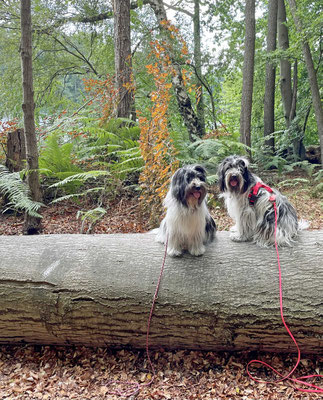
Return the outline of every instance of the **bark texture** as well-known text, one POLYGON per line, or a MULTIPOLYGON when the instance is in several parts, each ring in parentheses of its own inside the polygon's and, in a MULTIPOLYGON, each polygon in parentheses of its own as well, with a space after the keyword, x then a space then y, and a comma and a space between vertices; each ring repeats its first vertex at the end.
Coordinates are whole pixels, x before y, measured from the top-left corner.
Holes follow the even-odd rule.
POLYGON ((16 129, 16 130, 8 133, 7 146, 6 161, 5 165, 6 165, 10 172, 15 172, 20 171, 25 167, 26 153, 25 138, 23 129, 16 129))
MULTIPOLYGON (((23 102, 22 106, 24 117, 24 129, 26 150, 27 172, 27 180, 32 200, 40 202, 42 198, 41 190, 39 181, 38 164, 38 150, 35 129, 34 110, 35 106, 34 102, 33 79, 32 56, 32 33, 31 10, 31 4, 30 0, 25 0, 21 2, 21 56, 22 74, 23 102)), ((24 233, 29 234, 36 234, 40 229, 41 219, 26 214, 25 219, 24 233)))
MULTIPOLYGON (((271 62, 267 60, 266 69, 265 87, 264 106, 264 129, 265 143, 268 147, 267 151, 271 154, 275 154, 275 142, 273 134, 275 130, 275 90, 276 70, 275 65, 271 62)), ((276 49, 277 27, 277 12, 278 0, 269 0, 268 24, 267 35, 267 55, 270 56, 276 49)))
POLYGON ((132 64, 131 47, 130 15, 130 14, 130 0, 113 0, 114 16, 114 33, 116 84, 118 91, 117 117, 126 118, 130 118, 131 115, 134 109, 134 100, 133 91, 124 86, 127 85, 131 85, 132 64))
POLYGON ((246 0, 245 13, 245 32, 243 73, 243 81, 241 105, 240 122, 240 139, 242 143, 251 148, 251 127, 252 107, 254 68, 255 42, 255 0, 246 0))
MULTIPOLYGON (((154 234, 117 234, 113 235, 47 235, 26 237, 0 236, 0 343, 79 344, 91 346, 106 346, 144 348, 148 315, 160 270, 164 251, 163 246, 155 241, 154 234)), ((208 350, 246 350, 295 351, 295 347, 282 325, 279 308, 278 271, 274 248, 262 249, 251 243, 235 243, 230 241, 228 232, 218 232, 215 242, 210 245, 202 257, 184 256, 180 258, 167 258, 155 310, 152 318, 150 341, 151 347, 203 349, 208 350)), ((323 257, 323 231, 302 232, 295 247, 280 249, 285 315, 286 321, 301 347, 302 353, 321 353, 323 348, 323 301, 322 297, 323 277, 322 261, 323 257)))
POLYGON ((310 47, 303 29, 301 21, 297 13, 297 8, 295 0, 288 0, 292 16, 297 30, 299 34, 302 38, 302 48, 307 70, 310 87, 312 96, 312 100, 317 126, 321 149, 321 164, 323 164, 323 109, 321 101, 320 92, 316 73, 313 60, 311 53, 310 47))

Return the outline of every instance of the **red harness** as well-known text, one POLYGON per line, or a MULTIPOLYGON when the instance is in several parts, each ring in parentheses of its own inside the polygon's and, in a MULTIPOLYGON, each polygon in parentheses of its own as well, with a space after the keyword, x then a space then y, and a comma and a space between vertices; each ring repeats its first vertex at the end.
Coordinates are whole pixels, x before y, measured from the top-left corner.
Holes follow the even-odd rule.
MULTIPOLYGON (((251 190, 248 196, 250 206, 254 206, 255 202, 256 201, 258 197, 258 193, 260 188, 264 188, 266 190, 270 193, 273 193, 273 189, 261 182, 257 182, 251 189, 251 190)), ((276 194, 272 194, 269 199, 269 201, 274 202, 275 202, 276 198, 276 194)))

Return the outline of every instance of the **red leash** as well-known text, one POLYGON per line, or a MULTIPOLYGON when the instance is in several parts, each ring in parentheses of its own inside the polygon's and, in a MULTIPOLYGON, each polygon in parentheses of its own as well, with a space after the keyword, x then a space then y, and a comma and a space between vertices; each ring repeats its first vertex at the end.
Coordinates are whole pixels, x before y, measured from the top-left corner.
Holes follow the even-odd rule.
MULTIPOLYGON (((284 318, 283 309, 282 283, 281 272, 281 267, 280 263, 278 247, 276 239, 277 225, 277 209, 276 204, 275 197, 271 197, 271 201, 273 201, 275 216, 275 232, 274 230, 275 244, 279 273, 279 288, 280 308, 281 318, 285 328, 296 346, 298 354, 297 362, 290 372, 285 376, 279 372, 274 368, 265 362, 258 360, 254 360, 250 361, 247 365, 247 373, 251 379, 259 383, 269 383, 274 384, 286 380, 292 381, 292 382, 308 386, 311 389, 306 389, 295 387, 295 389, 302 392, 315 393, 323 393, 323 388, 307 382, 303 380, 318 377, 323 379, 323 375, 315 374, 301 377, 297 378, 291 378, 291 376, 298 366, 300 362, 301 356, 301 352, 296 340, 287 325, 284 318), (249 366, 255 363, 260 364, 265 366, 272 370, 276 374, 281 378, 274 381, 263 381, 253 377, 249 370, 249 366)), ((266 189, 267 190, 266 186, 260 186, 266 189)), ((272 189, 268 192, 272 193, 272 189)))
POLYGON ((134 396, 139 393, 140 390, 144 387, 150 386, 154 380, 156 376, 155 369, 152 363, 149 353, 149 339, 150 327, 154 309, 157 298, 164 269, 165 265, 165 262, 167 254, 168 240, 168 235, 165 244, 165 249, 161 268, 155 291, 149 315, 147 324, 146 339, 146 353, 150 369, 152 373, 152 377, 149 382, 142 384, 137 383, 139 382, 121 381, 109 381, 108 384, 112 384, 112 383, 124 385, 131 387, 127 390, 122 390, 116 389, 116 391, 110 391, 109 394, 112 395, 116 395, 122 397, 127 397, 134 396))

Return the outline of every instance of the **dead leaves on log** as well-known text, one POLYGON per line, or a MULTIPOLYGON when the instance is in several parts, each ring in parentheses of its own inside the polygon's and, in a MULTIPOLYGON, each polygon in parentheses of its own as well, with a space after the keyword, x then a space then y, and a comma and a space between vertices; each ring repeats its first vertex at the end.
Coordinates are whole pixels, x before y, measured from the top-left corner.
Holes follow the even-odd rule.
MULTIPOLYGON (((30 346, 26 347, 14 346, 0 346, 0 392, 2 400, 25 400, 29 399, 56 400, 70 399, 87 400, 116 400, 121 398, 108 393, 116 389, 130 389, 114 384, 107 384, 119 380, 146 383, 152 378, 146 362, 145 353, 140 351, 116 351, 100 348, 94 349, 79 347, 74 348, 30 346)), ((289 400, 313 400, 320 399, 318 395, 299 393, 285 382, 275 385, 258 384, 249 379, 245 371, 245 367, 251 355, 246 353, 237 354, 190 351, 183 351, 171 352, 152 352, 153 362, 157 372, 157 377, 151 386, 143 388, 133 399, 142 400, 219 400, 223 399, 230 400, 289 400)), ((256 355, 285 373, 292 368, 294 357, 286 355, 256 355)), ((297 374, 322 373, 322 367, 317 360, 303 358, 297 374)), ((258 376, 268 380, 272 379, 268 372, 260 368, 256 372, 258 376)))

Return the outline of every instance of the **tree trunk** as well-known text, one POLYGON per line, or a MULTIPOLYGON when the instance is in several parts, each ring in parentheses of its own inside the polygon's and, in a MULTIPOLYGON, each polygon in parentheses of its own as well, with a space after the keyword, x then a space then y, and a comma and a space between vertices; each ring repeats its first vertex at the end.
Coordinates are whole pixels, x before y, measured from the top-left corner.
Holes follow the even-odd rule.
MULTIPOLYGON (((290 119, 292 100, 292 88, 291 63, 287 57, 282 57, 280 60, 280 87, 283 105, 284 111, 284 115, 287 128, 289 127, 290 123, 290 119)), ((279 46, 283 51, 287 51, 289 48, 289 38, 288 29, 286 25, 287 22, 286 17, 285 0, 278 0, 278 42, 279 46)))
POLYGON ((194 31, 194 59, 197 77, 196 81, 197 87, 200 87, 200 95, 199 100, 196 107, 197 111, 197 116, 201 124, 201 126, 205 134, 205 116, 204 97, 203 92, 202 71, 202 67, 201 44, 201 38, 200 15, 200 0, 194 0, 194 15, 193 19, 194 31))
MULTIPOLYGON (((174 55, 171 55, 171 59, 173 68, 176 73, 172 80, 173 85, 180 113, 183 119, 185 125, 188 131, 191 141, 194 141, 193 135, 201 137, 205 134, 203 127, 197 115, 194 110, 188 93, 184 83, 180 64, 174 59, 174 55)), ((150 0, 148 1, 151 6, 160 25, 161 32, 164 32, 165 41, 169 42, 169 36, 168 31, 166 32, 164 27, 161 23, 162 21, 166 21, 167 19, 165 8, 161 0, 150 0)))
POLYGON ((315 114, 317 126, 321 149, 321 164, 323 164, 323 110, 321 102, 320 93, 316 73, 309 45, 306 39, 306 36, 303 30, 301 21, 297 14, 297 8, 295 0, 288 0, 290 7, 291 12, 297 30, 302 39, 302 43, 303 53, 307 69, 309 81, 312 97, 313 106, 315 114))
MULTIPOLYGON (((265 86, 264 109, 264 133, 266 149, 272 156, 275 152, 275 142, 273 134, 275 130, 275 87, 276 69, 273 63, 267 60, 266 69, 265 86)), ((267 33, 267 55, 270 56, 276 49, 277 27, 277 0, 269 0, 268 28, 267 33)))
MULTIPOLYGON (((255 45, 255 0, 246 0, 245 15, 245 48, 244 52, 243 75, 242 100, 241 101, 240 128, 240 138, 241 142, 250 148, 251 146, 251 124, 252 108, 253 86, 254 65, 255 45)), ((248 152, 251 156, 250 150, 248 152)))
MULTIPOLYGON (((22 74, 23 100, 22 106, 24 117, 24 129, 26 149, 27 171, 27 181, 30 191, 31 199, 40 203, 42 196, 39 180, 38 165, 38 150, 35 129, 34 110, 35 106, 34 102, 33 81, 32 56, 32 39, 31 16, 31 7, 30 0, 21 0, 21 52, 22 74)), ((41 228, 41 218, 25 215, 24 233, 29 234, 37 234, 41 228)))
MULTIPOLYGON (((98 346, 145 348, 147 320, 164 253, 163 245, 156 243, 154 234, 117 234, 113 235, 43 235, 36 237, 0 236, 0 343, 78 344, 98 346)), ((250 243, 235 243, 230 241, 228 232, 218 232, 215 242, 208 246, 205 255, 198 257, 188 255, 178 258, 167 258, 150 330, 150 343, 152 348, 164 347, 170 349, 237 350, 296 351, 294 344, 283 327, 279 310, 278 272, 275 248, 264 249, 250 243)), ((304 353, 322 353, 323 317, 322 287, 323 231, 303 232, 294 248, 280 248, 285 319, 304 353)))
MULTIPOLYGON (((287 57, 282 57, 280 60, 280 87, 284 111, 285 122, 287 130, 289 130, 292 123, 296 116, 297 85, 297 59, 294 63, 293 84, 293 89, 292 86, 292 82, 291 63, 287 57)), ((286 25, 287 21, 286 17, 285 0, 278 0, 278 43, 280 48, 286 52, 289 48, 289 40, 288 29, 286 25)), ((304 159, 305 153, 305 148, 303 142, 303 134, 301 130, 298 126, 294 126, 298 136, 292 140, 293 153, 295 160, 304 159)))
POLYGON ((115 64, 116 85, 118 92, 117 113, 117 117, 128 118, 133 114, 134 106, 134 101, 132 83, 132 67, 131 44, 130 19, 130 0, 113 0, 114 16, 114 30, 115 64))
POLYGON ((7 144, 6 162, 5 164, 10 172, 16 172, 20 171, 25 167, 26 153, 25 138, 23 129, 16 129, 16 130, 8 133, 7 144))

